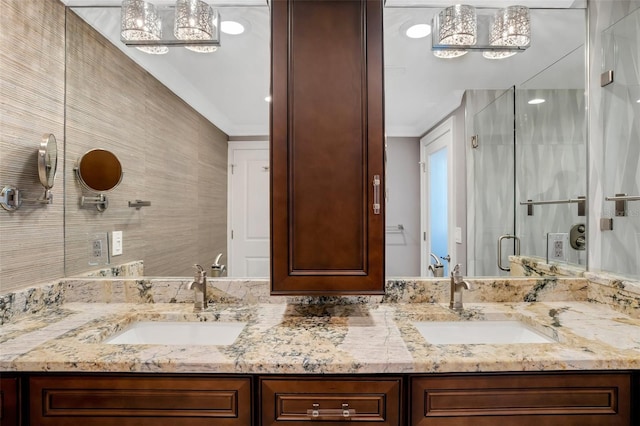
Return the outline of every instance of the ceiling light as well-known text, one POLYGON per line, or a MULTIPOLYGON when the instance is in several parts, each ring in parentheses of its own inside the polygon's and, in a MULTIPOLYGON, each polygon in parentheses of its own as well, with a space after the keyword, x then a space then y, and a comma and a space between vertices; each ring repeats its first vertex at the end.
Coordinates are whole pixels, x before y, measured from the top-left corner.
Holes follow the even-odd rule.
MULTIPOLYGON (((491 26, 489 38, 490 46, 503 47, 524 47, 529 45, 531 32, 529 8, 522 6, 511 6, 506 8, 498 10, 494 16, 494 20, 491 26)), ((515 55, 518 51, 510 50, 490 50, 482 53, 484 57, 490 59, 503 59, 515 55)))
POLYGON ((528 104, 533 105, 535 105, 540 104, 545 102, 545 99, 537 98, 536 98, 528 101, 528 104))
POLYGON ((635 102, 640 103, 640 99, 639 99, 635 102))
POLYGON ((237 35, 241 34, 245 31, 245 27, 240 23, 235 21, 222 21, 221 24, 221 31, 226 34, 233 35, 237 35))
POLYGON ((267 96, 263 99, 267 102, 271 102, 272 100, 272 96, 270 95, 267 96))
POLYGON ((431 26, 427 24, 415 24, 408 28, 405 33, 407 37, 415 39, 423 38, 427 36, 431 33, 431 26))
POLYGON ((477 28, 477 19, 475 7, 467 5, 457 5, 448 7, 440 12, 437 16, 438 24, 437 45, 445 45, 445 48, 432 51, 436 57, 445 58, 453 58, 461 56, 468 52, 464 50, 452 48, 448 46, 467 46, 476 44, 477 28))
MULTIPOLYGON (((161 23, 154 5, 143 0, 123 0, 121 10, 121 37, 123 40, 136 41, 151 41, 160 40, 162 37, 161 23)), ((164 54, 168 52, 167 46, 136 46, 136 48, 146 53, 155 54, 164 54)))
MULTIPOLYGON (((199 0, 177 0, 176 4, 174 34, 177 39, 189 41, 220 41, 220 28, 218 11, 213 9, 210 5, 203 1, 199 0)), ((186 48, 193 51, 205 53, 217 51, 217 46, 207 45, 187 45, 186 48)))

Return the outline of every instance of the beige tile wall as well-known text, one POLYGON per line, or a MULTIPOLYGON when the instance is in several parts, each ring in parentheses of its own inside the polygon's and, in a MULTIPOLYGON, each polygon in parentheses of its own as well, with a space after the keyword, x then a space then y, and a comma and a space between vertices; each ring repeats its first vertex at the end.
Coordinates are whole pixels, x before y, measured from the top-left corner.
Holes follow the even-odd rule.
MULTIPOLYGON (((124 255, 110 259, 112 264, 144 259, 146 276, 191 276, 193 263, 211 264, 217 253, 226 251, 227 136, 124 55, 71 11, 66 19, 66 153, 54 192, 55 204, 47 206, 26 206, 13 213, 0 211, 0 284, 2 292, 66 275, 71 276, 97 268, 90 261, 89 239, 95 233, 123 230, 124 234, 124 255), (80 195, 93 195, 80 188, 73 169, 82 154, 92 148, 109 149, 119 157, 124 171, 122 183, 108 196, 109 208, 103 212, 79 205, 80 195), (151 206, 137 211, 126 204, 137 199, 151 201, 151 206), (63 175, 65 196, 63 201, 63 175)), ((10 184, 38 191, 34 152, 43 131, 57 133, 62 151, 64 126, 65 8, 56 0, 0 0, 2 5, 0 78, 2 83, 2 128, 0 132, 0 185, 10 184)))

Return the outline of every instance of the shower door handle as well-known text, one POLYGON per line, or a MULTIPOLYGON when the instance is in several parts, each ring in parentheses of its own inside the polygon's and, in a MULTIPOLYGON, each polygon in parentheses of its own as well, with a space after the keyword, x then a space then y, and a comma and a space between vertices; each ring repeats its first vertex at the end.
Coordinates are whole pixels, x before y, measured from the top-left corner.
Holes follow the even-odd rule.
POLYGON ((503 240, 507 239, 511 239, 515 240, 515 255, 518 256, 520 255, 520 240, 518 236, 512 235, 506 234, 508 235, 503 235, 499 237, 497 247, 497 257, 498 255, 497 262, 498 268, 503 271, 510 271, 510 267, 503 267, 502 262, 502 244, 503 240))

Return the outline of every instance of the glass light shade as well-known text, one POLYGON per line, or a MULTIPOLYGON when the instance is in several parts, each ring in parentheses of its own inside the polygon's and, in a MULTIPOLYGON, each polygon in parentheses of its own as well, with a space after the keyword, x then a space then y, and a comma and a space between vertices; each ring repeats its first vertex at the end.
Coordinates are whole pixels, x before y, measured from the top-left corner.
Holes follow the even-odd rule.
MULTIPOLYGON (((528 8, 523 6, 511 6, 504 9, 500 9, 495 15, 490 31, 489 40, 491 46, 500 46, 523 47, 529 45, 531 33, 530 18, 530 13, 528 8)), ((482 56, 489 59, 503 59, 515 55, 517 51, 485 51, 482 56)))
MULTIPOLYGON (((161 23, 154 5, 143 0, 123 0, 121 7, 121 36, 123 40, 140 41, 149 41, 160 40, 162 37, 162 32, 161 23)), ((164 54, 168 52, 168 47, 164 46, 136 46, 136 48, 146 53, 155 54, 164 54)))
MULTIPOLYGON (((205 2, 200 0, 177 0, 176 5, 174 34, 177 39, 182 40, 219 40, 220 34, 220 21, 218 12, 205 2)), ((194 45, 185 47, 193 51, 205 53, 213 52, 217 50, 217 46, 202 46, 194 45)))
MULTIPOLYGON (((477 19, 475 7, 467 5, 453 5, 441 11, 438 16, 439 21, 438 40, 438 44, 447 46, 464 45, 472 45, 476 44, 477 36, 477 19)), ((442 49, 434 50, 434 55, 441 58, 452 58, 461 56, 467 53, 465 49, 442 49)))

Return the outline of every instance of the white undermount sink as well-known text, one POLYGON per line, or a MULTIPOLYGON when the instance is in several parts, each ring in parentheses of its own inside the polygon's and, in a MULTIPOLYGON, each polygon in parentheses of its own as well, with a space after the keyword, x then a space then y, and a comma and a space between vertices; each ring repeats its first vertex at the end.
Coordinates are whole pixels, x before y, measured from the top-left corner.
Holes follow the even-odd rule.
POLYGON ((132 324, 122 331, 106 339, 103 343, 114 344, 145 344, 168 345, 230 345, 235 341, 246 325, 244 322, 190 322, 168 321, 141 321, 132 324))
POLYGON ((536 331, 520 321, 510 320, 503 321, 456 321, 444 322, 440 321, 420 322, 415 322, 414 325, 427 342, 434 344, 506 344, 539 343, 556 343, 556 341, 536 331))

